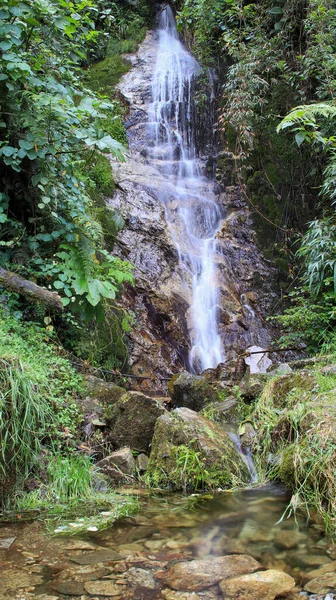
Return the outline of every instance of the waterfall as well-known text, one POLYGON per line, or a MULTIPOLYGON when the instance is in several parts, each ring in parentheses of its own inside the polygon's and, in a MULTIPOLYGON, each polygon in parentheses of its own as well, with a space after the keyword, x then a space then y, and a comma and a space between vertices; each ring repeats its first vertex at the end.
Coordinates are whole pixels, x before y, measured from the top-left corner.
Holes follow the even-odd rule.
POLYGON ((169 5, 160 12, 158 34, 159 40, 156 67, 152 87, 152 101, 150 107, 148 130, 148 154, 167 181, 166 198, 166 218, 178 250, 181 267, 192 292, 190 315, 187 315, 191 346, 189 359, 191 371, 200 372, 207 368, 216 367, 224 358, 217 317, 219 297, 217 286, 215 258, 216 252, 216 233, 221 223, 221 216, 214 193, 214 183, 204 176, 204 165, 198 157, 193 124, 193 84, 201 71, 200 66, 192 55, 184 47, 177 32, 173 12, 169 5))

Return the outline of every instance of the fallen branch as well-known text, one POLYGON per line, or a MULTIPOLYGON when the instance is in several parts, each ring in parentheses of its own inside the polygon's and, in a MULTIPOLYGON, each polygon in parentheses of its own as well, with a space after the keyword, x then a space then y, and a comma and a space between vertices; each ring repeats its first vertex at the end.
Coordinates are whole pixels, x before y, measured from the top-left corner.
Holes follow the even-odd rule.
POLYGON ((62 311, 63 309, 62 299, 56 292, 52 292, 36 284, 35 283, 7 270, 0 268, 0 284, 7 290, 23 295, 30 301, 42 302, 44 304, 49 308, 53 310, 62 311))

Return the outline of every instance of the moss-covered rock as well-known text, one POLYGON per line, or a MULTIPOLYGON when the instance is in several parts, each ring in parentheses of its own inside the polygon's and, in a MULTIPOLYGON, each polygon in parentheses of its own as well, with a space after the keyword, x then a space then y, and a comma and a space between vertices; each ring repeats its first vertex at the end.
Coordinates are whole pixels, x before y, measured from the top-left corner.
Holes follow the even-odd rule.
POLYGON ((241 415, 240 407, 238 402, 236 398, 231 396, 220 402, 215 402, 208 404, 203 410, 202 408, 201 414, 207 418, 215 421, 221 424, 228 423, 238 423, 242 420, 241 415))
POLYGON ((175 489, 192 490, 204 488, 230 487, 235 483, 249 481, 250 476, 246 465, 234 443, 226 432, 216 423, 187 408, 179 408, 174 411, 161 416, 156 423, 148 469, 149 482, 155 486, 159 485, 175 489))
POLYGON ((166 412, 165 408, 156 400, 145 395, 139 392, 127 392, 112 405, 107 407, 104 411, 103 416, 106 422, 106 437, 113 447, 118 448, 127 446, 134 450, 141 451, 145 453, 149 452, 155 425, 157 419, 166 412))
POLYGON ((293 490, 295 489, 295 469, 294 462, 295 446, 294 444, 285 448, 282 453, 280 457, 280 461, 278 471, 278 478, 288 489, 293 490))
POLYGON ((285 407, 288 402, 288 395, 294 396, 299 396, 302 398, 307 392, 311 392, 316 385, 316 381, 312 374, 305 372, 298 373, 294 373, 273 378, 265 388, 263 394, 269 397, 274 407, 281 408, 285 407))
POLYGON ((262 373, 256 373, 254 374, 249 374, 244 377, 239 385, 239 389, 243 398, 248 401, 254 400, 260 395, 264 388, 266 383, 269 381, 270 377, 268 374, 262 373))
POLYGON ((201 376, 197 376, 185 371, 181 373, 174 375, 168 385, 168 390, 174 404, 178 407, 185 407, 198 412, 211 402, 218 400, 218 396, 213 388, 207 381, 205 377, 201 376))

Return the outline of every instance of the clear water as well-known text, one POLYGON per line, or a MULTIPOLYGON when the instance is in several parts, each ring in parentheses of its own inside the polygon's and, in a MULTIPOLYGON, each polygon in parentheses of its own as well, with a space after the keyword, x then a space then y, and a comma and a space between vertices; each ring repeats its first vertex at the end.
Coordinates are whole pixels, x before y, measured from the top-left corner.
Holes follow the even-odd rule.
MULTIPOLYGON (((121 555, 118 561, 104 563, 105 572, 95 572, 101 582, 111 581, 120 587, 120 594, 112 597, 119 599, 166 599, 164 585, 158 572, 167 570, 174 562, 240 553, 248 554, 260 562, 263 568, 271 568, 284 571, 294 577, 297 586, 301 591, 309 577, 309 572, 328 564, 336 558, 335 549, 325 538, 320 527, 309 523, 302 517, 281 520, 289 499, 284 491, 273 486, 259 489, 222 493, 212 497, 169 497, 143 498, 141 513, 116 524, 109 530, 79 538, 51 538, 43 534, 43 526, 38 522, 13 526, 0 526, 0 538, 9 535, 18 536, 10 550, 0 552, 1 581, 0 600, 34 600, 41 594, 48 594, 63 600, 80 596, 90 598, 83 590, 85 570, 97 569, 98 560, 93 559, 88 567, 74 562, 82 557, 94 557, 96 552, 107 550, 117 551, 121 555), (144 569, 154 581, 154 587, 145 590, 134 581, 131 568, 144 569), (60 584, 70 587, 75 593, 60 593, 60 584), (83 544, 91 544, 91 548, 82 548, 83 544)), ((218 587, 212 591, 219 600, 223 598, 218 587)), ((208 590, 203 590, 198 597, 207 599, 208 590)))
POLYGON ((161 13, 159 19, 157 63, 152 88, 152 103, 150 107, 150 120, 148 128, 148 154, 167 181, 166 214, 168 223, 173 224, 172 232, 179 254, 180 262, 187 282, 192 290, 192 300, 190 313, 187 317, 191 340, 190 365, 193 371, 200 372, 207 368, 214 367, 225 359, 219 332, 217 316, 219 302, 215 266, 216 242, 215 236, 221 222, 221 214, 216 202, 213 182, 204 176, 204 166, 198 158, 193 125, 193 83, 200 71, 198 63, 182 44, 177 33, 172 9, 168 5, 161 13), (177 212, 170 208, 177 205, 177 212))

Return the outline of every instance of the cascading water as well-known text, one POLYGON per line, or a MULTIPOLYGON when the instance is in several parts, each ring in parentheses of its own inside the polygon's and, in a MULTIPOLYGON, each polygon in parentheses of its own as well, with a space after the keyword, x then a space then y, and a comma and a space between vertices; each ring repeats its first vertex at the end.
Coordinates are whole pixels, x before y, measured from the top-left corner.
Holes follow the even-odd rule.
POLYGON ((192 87, 201 70, 197 62, 181 43, 177 32, 173 13, 170 6, 166 6, 161 12, 159 18, 159 42, 156 68, 152 89, 152 103, 150 109, 150 121, 148 129, 148 156, 154 161, 161 173, 167 179, 166 212, 168 224, 172 224, 172 216, 169 207, 173 202, 178 205, 178 227, 172 227, 172 232, 179 254, 180 261, 185 277, 192 290, 191 313, 189 317, 189 328, 191 341, 190 366, 196 373, 225 361, 217 321, 218 301, 215 260, 216 246, 215 236, 221 221, 221 215, 215 200, 214 183, 204 176, 204 167, 198 157, 192 120, 193 106, 192 87))

